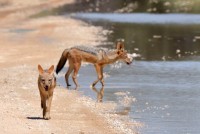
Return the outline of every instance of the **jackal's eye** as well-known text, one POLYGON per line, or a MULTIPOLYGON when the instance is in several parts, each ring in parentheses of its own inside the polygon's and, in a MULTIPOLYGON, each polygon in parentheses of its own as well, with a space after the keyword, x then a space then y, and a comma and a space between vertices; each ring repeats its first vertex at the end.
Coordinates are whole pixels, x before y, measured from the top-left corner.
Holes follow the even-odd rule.
POLYGON ((45 83, 45 79, 41 79, 42 83, 44 84, 45 83))
POLYGON ((47 80, 49 81, 50 84, 52 81, 52 79, 47 80))

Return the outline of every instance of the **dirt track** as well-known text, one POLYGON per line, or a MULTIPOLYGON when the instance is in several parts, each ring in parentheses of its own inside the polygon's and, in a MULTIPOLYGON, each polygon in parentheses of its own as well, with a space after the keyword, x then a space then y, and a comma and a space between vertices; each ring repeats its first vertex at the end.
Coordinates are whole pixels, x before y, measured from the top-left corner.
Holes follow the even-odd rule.
MULTIPOLYGON (((63 50, 68 47, 78 44, 98 45, 99 41, 104 40, 104 37, 99 35, 102 30, 102 28, 95 27, 87 25, 86 23, 68 18, 60 17, 49 17, 33 19, 28 19, 28 16, 38 12, 44 9, 50 8, 67 3, 73 2, 74 1, 56 0, 52 1, 36 0, 33 2, 29 2, 21 0, 10 0, 9 4, 0 9, 0 15, 0 68, 1 66, 0 73, 0 104, 1 108, 0 113, 0 133, 65 133, 72 134, 95 133, 103 134, 112 133, 123 133, 115 127, 110 125, 107 120, 95 112, 113 106, 112 104, 97 104, 92 102, 91 104, 94 109, 91 109, 82 103, 91 103, 88 100, 80 97, 77 91, 67 90, 63 87, 56 87, 52 106, 51 115, 52 119, 47 121, 42 119, 42 111, 40 107, 39 92, 37 86, 37 80, 38 74, 36 65, 41 64, 44 68, 48 68, 52 64, 56 65, 59 58, 63 50)), ((0 3, 4 2, 6 0, 0 0, 0 3)))

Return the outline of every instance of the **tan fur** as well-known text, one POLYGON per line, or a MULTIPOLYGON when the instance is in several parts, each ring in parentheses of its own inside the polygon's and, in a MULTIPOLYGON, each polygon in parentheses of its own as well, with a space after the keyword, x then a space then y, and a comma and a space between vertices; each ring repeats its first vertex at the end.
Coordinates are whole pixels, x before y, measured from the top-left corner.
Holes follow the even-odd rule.
POLYGON ((119 60, 122 60, 128 64, 129 64, 133 61, 132 60, 128 55, 127 51, 124 50, 124 43, 121 41, 117 41, 116 45, 116 49, 107 53, 100 49, 98 53, 96 55, 89 52, 78 49, 78 47, 74 47, 74 48, 64 50, 58 64, 56 69, 56 73, 58 73, 63 67, 66 62, 66 60, 69 60, 69 67, 67 72, 65 76, 65 78, 67 86, 71 86, 68 81, 69 75, 73 72, 72 78, 76 86, 76 90, 78 86, 79 86, 77 80, 77 75, 79 70, 81 66, 82 61, 87 62, 94 64, 98 77, 96 81, 93 82, 92 87, 94 87, 97 83, 99 81, 101 82, 102 86, 104 86, 103 73, 103 68, 105 65, 113 63, 119 60))
POLYGON ((44 69, 40 66, 42 65, 38 65, 39 76, 38 79, 38 86, 40 94, 41 100, 41 106, 43 109, 43 118, 47 120, 49 120, 51 118, 50 115, 51 104, 53 96, 54 89, 56 85, 56 79, 54 75, 54 68, 53 64, 48 70, 42 70, 44 69))

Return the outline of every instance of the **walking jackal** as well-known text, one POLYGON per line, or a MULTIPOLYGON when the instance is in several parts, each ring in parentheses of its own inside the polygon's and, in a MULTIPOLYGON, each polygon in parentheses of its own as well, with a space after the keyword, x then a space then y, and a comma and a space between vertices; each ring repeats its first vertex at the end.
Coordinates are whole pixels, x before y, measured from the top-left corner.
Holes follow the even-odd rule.
POLYGON ((113 63, 119 60, 121 60, 128 64, 132 63, 132 59, 124 48, 124 42, 122 41, 117 41, 116 44, 116 49, 112 50, 109 50, 101 48, 89 47, 83 46, 79 46, 73 47, 69 49, 65 49, 62 54, 57 66, 56 71, 57 75, 58 74, 65 64, 68 59, 69 63, 69 67, 67 72, 65 76, 65 78, 67 86, 71 86, 69 83, 68 79, 73 70, 73 73, 72 78, 76 86, 76 90, 78 86, 79 86, 77 80, 77 75, 80 68, 81 64, 82 61, 87 62, 94 64, 98 77, 96 81, 93 82, 92 87, 94 87, 97 83, 99 81, 101 82, 102 86, 104 86, 103 73, 103 68, 105 65, 113 63))
POLYGON ((50 112, 51 104, 53 96, 54 89, 56 85, 56 79, 54 75, 54 68, 53 64, 48 70, 42 70, 44 69, 40 66, 42 65, 38 65, 39 76, 38 79, 38 86, 40 94, 41 100, 41 106, 43 110, 43 118, 47 120, 51 118, 50 116, 50 112))

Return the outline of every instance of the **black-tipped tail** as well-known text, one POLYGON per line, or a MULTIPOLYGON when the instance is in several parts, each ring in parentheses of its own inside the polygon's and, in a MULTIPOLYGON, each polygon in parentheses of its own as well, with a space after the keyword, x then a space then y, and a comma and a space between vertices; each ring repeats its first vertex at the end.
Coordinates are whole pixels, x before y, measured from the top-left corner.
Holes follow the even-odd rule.
POLYGON ((64 52, 63 52, 59 61, 56 68, 56 73, 57 75, 64 66, 67 60, 68 54, 68 50, 66 50, 68 49, 64 50, 64 52))

